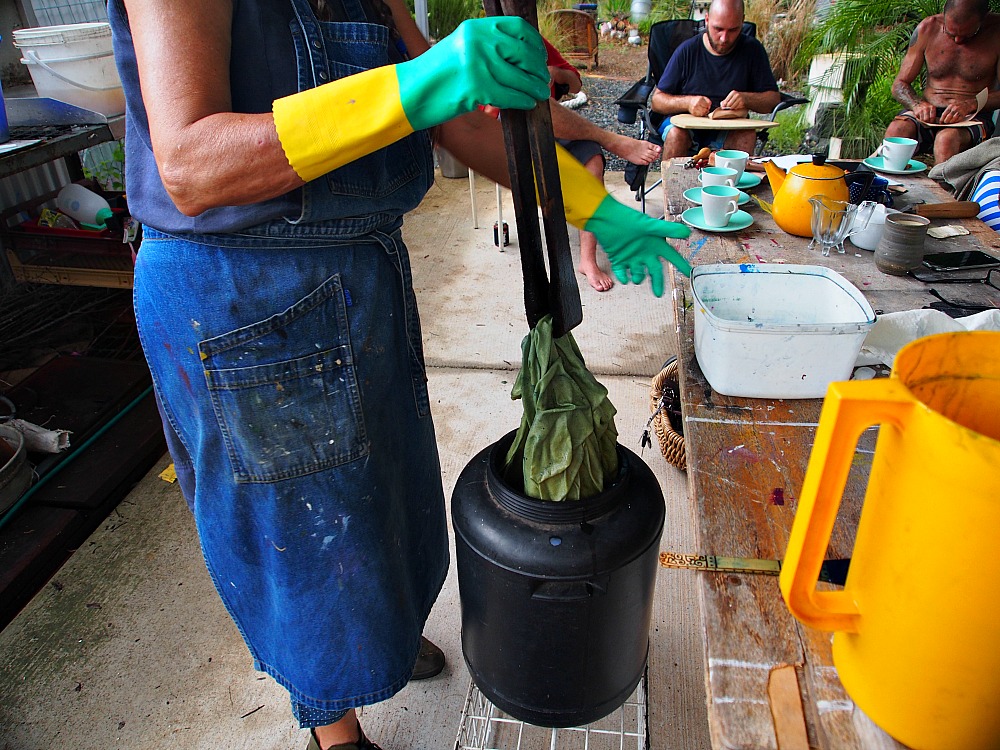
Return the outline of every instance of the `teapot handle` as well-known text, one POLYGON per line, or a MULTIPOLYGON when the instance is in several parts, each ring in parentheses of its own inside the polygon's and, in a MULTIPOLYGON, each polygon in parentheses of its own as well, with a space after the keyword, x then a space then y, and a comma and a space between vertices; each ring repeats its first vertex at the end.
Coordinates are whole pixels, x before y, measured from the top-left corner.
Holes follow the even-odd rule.
POLYGON ((862 178, 861 183, 860 197, 859 204, 864 201, 870 190, 876 176, 876 172, 866 169, 859 172, 856 171, 855 174, 860 174, 862 178))
POLYGON ((902 429, 913 407, 913 398, 902 384, 892 379, 865 381, 834 382, 828 387, 780 574, 780 590, 789 609, 797 619, 815 628, 830 631, 857 632, 860 613, 849 586, 839 591, 818 591, 816 584, 840 504, 858 439, 864 430, 875 424, 884 424, 889 429, 902 429))

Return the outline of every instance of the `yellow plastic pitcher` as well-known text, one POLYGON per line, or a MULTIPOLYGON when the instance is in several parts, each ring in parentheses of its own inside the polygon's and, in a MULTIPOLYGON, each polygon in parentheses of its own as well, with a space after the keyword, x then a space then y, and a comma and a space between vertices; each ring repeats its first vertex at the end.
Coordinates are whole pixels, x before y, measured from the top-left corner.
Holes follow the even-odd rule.
POLYGON ((1000 332, 964 332, 936 335, 914 341, 898 352, 890 379, 833 383, 827 392, 779 583, 789 610, 804 624, 833 632, 833 660, 848 695, 875 723, 901 742, 919 750, 1000 748, 1000 332), (818 592, 816 584, 859 436, 873 423, 881 426, 845 589, 818 592))

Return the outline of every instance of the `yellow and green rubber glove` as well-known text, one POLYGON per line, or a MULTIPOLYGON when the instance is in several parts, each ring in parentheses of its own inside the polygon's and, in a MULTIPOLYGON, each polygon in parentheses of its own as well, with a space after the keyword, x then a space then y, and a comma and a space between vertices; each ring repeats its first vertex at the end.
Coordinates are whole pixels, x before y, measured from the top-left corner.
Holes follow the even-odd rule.
POLYGON ((568 152, 557 144, 557 155, 563 198, 567 220, 574 226, 593 233, 607 254, 613 271, 620 282, 640 284, 649 275, 654 296, 661 297, 665 288, 661 259, 667 260, 686 276, 691 275, 691 265, 677 250, 664 241, 668 238, 683 239, 690 235, 690 229, 686 225, 657 219, 623 205, 610 196, 600 182, 568 152))
POLYGON ((415 131, 431 128, 483 105, 529 110, 549 97, 549 76, 544 45, 538 32, 521 18, 512 16, 468 20, 420 56, 400 64, 376 68, 276 100, 272 106, 276 131, 289 163, 302 180, 309 181, 405 137, 415 131))

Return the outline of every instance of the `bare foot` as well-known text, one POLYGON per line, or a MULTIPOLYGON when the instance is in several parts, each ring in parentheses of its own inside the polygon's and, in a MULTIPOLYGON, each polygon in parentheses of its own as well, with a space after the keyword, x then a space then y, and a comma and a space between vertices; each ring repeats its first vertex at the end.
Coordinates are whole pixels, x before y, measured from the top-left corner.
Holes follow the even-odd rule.
POLYGON ((610 275, 605 272, 596 266, 585 268, 581 266, 578 270, 586 277, 592 288, 599 292, 604 292, 609 290, 613 287, 614 282, 610 275))
POLYGON ((647 141, 632 138, 625 136, 618 136, 606 146, 607 150, 628 161, 638 165, 648 165, 661 155, 661 147, 647 141))

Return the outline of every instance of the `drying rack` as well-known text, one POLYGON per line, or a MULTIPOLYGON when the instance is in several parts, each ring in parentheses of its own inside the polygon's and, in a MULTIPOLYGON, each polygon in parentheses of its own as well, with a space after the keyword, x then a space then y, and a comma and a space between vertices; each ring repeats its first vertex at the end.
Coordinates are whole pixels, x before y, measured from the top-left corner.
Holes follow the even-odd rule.
POLYGON ((535 726, 510 717, 492 704, 471 681, 456 738, 455 750, 649 750, 646 678, 645 674, 633 693, 620 708, 608 716, 585 726, 555 729, 535 726))

